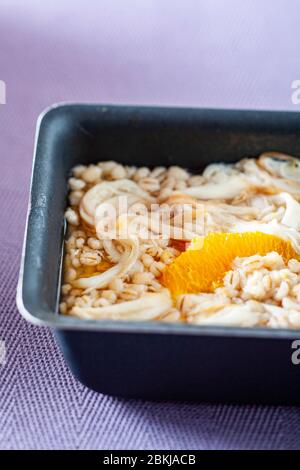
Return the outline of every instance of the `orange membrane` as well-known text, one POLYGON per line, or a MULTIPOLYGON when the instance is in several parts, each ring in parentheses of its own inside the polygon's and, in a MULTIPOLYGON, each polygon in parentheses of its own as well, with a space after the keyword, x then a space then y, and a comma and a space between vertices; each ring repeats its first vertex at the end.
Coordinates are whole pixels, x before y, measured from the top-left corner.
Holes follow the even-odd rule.
POLYGON ((173 262, 164 269, 161 279, 162 284, 170 290, 174 298, 185 293, 190 293, 211 292, 218 286, 222 285, 222 281, 224 276, 231 268, 232 263, 236 257, 248 257, 254 255, 265 255, 270 252, 274 251, 280 254, 286 262, 292 258, 300 259, 290 242, 273 235, 266 234, 259 232, 231 233, 226 233, 216 232, 193 240, 189 248, 178 256, 173 262))

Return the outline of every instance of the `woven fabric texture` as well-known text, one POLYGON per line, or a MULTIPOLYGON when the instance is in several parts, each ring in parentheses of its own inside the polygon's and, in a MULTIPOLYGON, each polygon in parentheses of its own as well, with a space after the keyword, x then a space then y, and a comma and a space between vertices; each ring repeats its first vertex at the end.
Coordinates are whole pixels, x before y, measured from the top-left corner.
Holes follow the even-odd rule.
POLYGON ((157 403, 116 399, 89 391, 73 378, 54 342, 51 332, 28 324, 20 316, 14 302, 26 213, 36 118, 44 108, 58 101, 161 104, 226 107, 298 109, 291 101, 291 82, 300 78, 298 48, 300 33, 298 21, 300 6, 296 0, 284 1, 259 0, 163 1, 138 0, 64 1, 43 2, 33 1, 0 0, 0 79, 6 82, 6 105, 0 105, 0 339, 5 342, 7 353, 6 365, 0 365, 0 449, 229 449, 300 449, 300 410, 294 407, 242 406, 195 403, 157 403))

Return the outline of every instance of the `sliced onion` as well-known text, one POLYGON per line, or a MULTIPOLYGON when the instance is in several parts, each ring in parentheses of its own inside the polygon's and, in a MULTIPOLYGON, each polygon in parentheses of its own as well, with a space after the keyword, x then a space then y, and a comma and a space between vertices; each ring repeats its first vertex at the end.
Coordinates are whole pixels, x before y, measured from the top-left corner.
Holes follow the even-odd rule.
POLYGON ((217 212, 221 211, 228 212, 235 215, 250 215, 254 216, 258 215, 259 212, 257 208, 252 206, 238 206, 222 203, 218 203, 220 204, 209 205, 211 204, 205 204, 205 207, 211 212, 217 212))
POLYGON ((93 276, 80 278, 72 281, 72 285, 77 288, 86 289, 92 289, 105 287, 113 278, 119 274, 120 267, 121 261, 120 263, 112 267, 100 274, 93 276))
POLYGON ((299 231, 300 229, 300 205, 290 194, 286 193, 281 193, 280 196, 285 202, 286 204, 286 208, 285 213, 282 219, 281 223, 287 226, 299 231))
POLYGON ((98 275, 85 278, 80 278, 72 281, 72 285, 77 288, 85 289, 94 288, 94 289, 106 287, 117 275, 119 277, 124 275, 128 272, 138 259, 139 251, 139 243, 137 239, 130 239, 126 240, 119 240, 125 246, 125 250, 118 264, 114 266, 106 271, 98 275))
POLYGON ((273 186, 279 190, 283 190, 293 194, 296 195, 300 196, 300 184, 297 182, 291 180, 276 178, 272 178, 272 182, 273 186))
POLYGON ((172 304, 172 300, 168 290, 166 289, 158 293, 147 293, 137 300, 127 301, 109 306, 103 307, 73 307, 71 313, 79 318, 92 319, 96 320, 101 319, 124 320, 129 321, 141 321, 152 320, 171 308, 172 304))
POLYGON ((274 176, 278 176, 289 180, 293 180, 299 183, 300 173, 300 163, 299 159, 295 157, 277 152, 266 152, 261 154, 258 160, 258 164, 274 176))
POLYGON ((252 309, 247 305, 233 305, 224 308, 217 313, 212 315, 208 317, 204 317, 200 315, 193 317, 192 323, 200 325, 223 326, 253 327, 259 324, 259 321, 261 317, 261 313, 250 310, 252 309))
POLYGON ((222 183, 207 183, 199 186, 189 187, 182 190, 183 193, 198 199, 232 199, 240 195, 244 191, 250 188, 250 183, 245 180, 242 176, 229 176, 227 180, 222 183))
POLYGON ((79 211, 80 215, 84 222, 88 224, 88 226, 93 227, 94 225, 94 217, 88 214, 85 210, 85 209, 82 204, 80 204, 79 209, 79 211))
POLYGON ((133 194, 145 200, 152 201, 153 199, 148 193, 140 188, 137 184, 130 180, 126 179, 116 180, 118 181, 106 182, 102 182, 97 184, 87 191, 83 197, 80 206, 83 216, 87 215, 91 217, 94 217, 97 206, 113 196, 121 193, 128 194, 133 194))
POLYGON ((300 254, 300 233, 296 230, 279 223, 277 220, 273 220, 269 223, 262 223, 254 221, 241 221, 232 227, 231 228, 231 232, 237 233, 240 232, 260 232, 268 234, 277 236, 287 241, 290 241, 295 251, 300 254))

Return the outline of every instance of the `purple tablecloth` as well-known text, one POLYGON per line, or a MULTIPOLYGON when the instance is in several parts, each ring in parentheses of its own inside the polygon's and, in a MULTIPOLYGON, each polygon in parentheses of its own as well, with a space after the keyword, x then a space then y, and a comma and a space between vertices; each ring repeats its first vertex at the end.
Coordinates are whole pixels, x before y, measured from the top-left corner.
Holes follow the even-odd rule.
POLYGON ((7 449, 37 448, 192 449, 300 448, 300 410, 292 407, 240 406, 177 403, 156 403, 116 399, 91 392, 73 379, 49 331, 32 326, 22 320, 16 309, 15 296, 28 195, 35 124, 38 114, 48 105, 60 101, 163 104, 226 107, 298 109, 291 101, 291 81, 300 79, 299 60, 299 20, 300 6, 298 0, 263 0, 158 1, 121 0, 40 2, 34 1, 0 0, 0 79, 7 83, 7 104, 0 107, 0 339, 5 341, 7 349, 7 364, 0 366, 0 447, 7 449))

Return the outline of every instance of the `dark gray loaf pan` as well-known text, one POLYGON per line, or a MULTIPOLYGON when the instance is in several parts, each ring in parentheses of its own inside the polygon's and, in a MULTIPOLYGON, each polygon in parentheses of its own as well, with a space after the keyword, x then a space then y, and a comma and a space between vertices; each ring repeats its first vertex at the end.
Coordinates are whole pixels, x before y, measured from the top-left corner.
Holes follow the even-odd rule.
POLYGON ((69 105, 55 105, 44 113, 38 122, 28 218, 17 297, 19 311, 30 322, 53 329, 57 341, 72 372, 83 384, 97 391, 118 396, 153 399, 181 399, 237 402, 300 403, 300 366, 292 363, 292 341, 300 338, 300 331, 284 330, 207 327, 174 324, 170 325, 154 322, 134 323, 82 320, 60 315, 57 310, 59 289, 68 176, 73 165, 114 159, 120 162, 139 166, 172 165, 177 164, 196 171, 213 162, 233 162, 245 156, 256 156, 265 150, 276 150, 300 156, 300 113, 287 112, 116 106, 79 104, 69 105))

